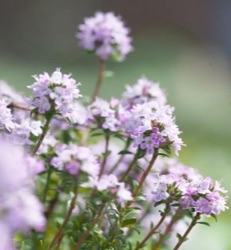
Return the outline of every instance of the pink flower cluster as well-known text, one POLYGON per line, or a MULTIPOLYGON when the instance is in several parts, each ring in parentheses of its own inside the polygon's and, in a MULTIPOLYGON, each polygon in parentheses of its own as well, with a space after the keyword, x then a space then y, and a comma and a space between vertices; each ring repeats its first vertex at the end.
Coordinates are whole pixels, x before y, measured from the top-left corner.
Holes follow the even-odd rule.
POLYGON ((91 186, 95 187, 98 191, 106 191, 113 195, 116 194, 116 196, 119 202, 124 203, 122 202, 128 201, 133 199, 131 192, 125 187, 125 183, 123 182, 119 182, 116 175, 112 174, 108 175, 102 175, 100 179, 96 178, 90 178, 90 182, 88 185, 87 183, 82 186, 88 187, 86 186, 91 186))
POLYGON ((8 103, 3 99, 1 100, 0 101, 0 128, 3 128, 9 131, 11 131, 12 130, 14 126, 13 119, 11 111, 7 106, 8 106, 8 103))
POLYGON ((121 129, 121 123, 118 112, 120 107, 118 104, 119 104, 119 100, 115 99, 115 98, 108 102, 100 98, 97 98, 93 103, 88 106, 88 117, 89 125, 97 125, 98 128, 107 129, 111 131, 117 131, 121 129))
POLYGON ((79 41, 80 46, 89 51, 94 51, 98 57, 102 60, 106 60, 110 57, 113 57, 118 60, 123 60, 128 53, 132 50, 131 39, 128 35, 130 31, 125 27, 123 22, 120 17, 115 16, 112 12, 107 13, 97 12, 93 17, 85 18, 84 23, 79 26, 79 31, 76 36, 79 41))
POLYGON ((39 136, 42 132, 42 121, 37 121, 31 118, 29 110, 25 110, 23 111, 19 109, 10 108, 11 103, 14 102, 20 101, 19 104, 23 106, 25 105, 25 100, 12 89, 4 82, 0 81, 0 130, 4 136, 12 141, 17 144, 24 145, 30 145, 34 142, 31 141, 31 135, 35 136, 39 136))
POLYGON ((154 153, 155 149, 172 145, 177 155, 183 145, 183 140, 179 137, 181 133, 176 125, 173 113, 174 109, 166 104, 166 98, 164 92, 160 89, 159 85, 150 81, 145 78, 141 78, 133 87, 129 86, 122 96, 121 100, 113 98, 110 102, 108 102, 98 97, 92 104, 88 106, 88 119, 89 125, 97 124, 97 128, 107 129, 111 131, 119 131, 132 139, 134 147, 139 147, 150 154, 154 153))
POLYGON ((60 170, 65 170, 71 174, 72 175, 78 175, 80 170, 86 173, 90 176, 98 176, 99 172, 99 165, 96 158, 88 147, 83 146, 79 146, 72 144, 68 145, 64 144, 59 144, 61 145, 56 146, 55 150, 56 156, 54 156, 51 160, 51 165, 56 168, 60 170))
POLYGON ((126 86, 126 91, 123 93, 121 102, 126 109, 131 109, 134 105, 138 104, 142 104, 149 101, 154 101, 158 103, 161 107, 167 103, 167 99, 165 94, 163 90, 160 88, 159 83, 156 83, 150 80, 145 77, 142 77, 136 81, 138 82, 131 86, 129 85, 126 86))
POLYGON ((22 148, 14 145, 1 138, 0 141, 0 157, 1 159, 0 166, 0 222, 1 244, 0 242, 1 249, 14 249, 12 241, 13 235, 18 231, 25 233, 32 229, 39 231, 44 231, 46 222, 43 212, 43 207, 39 200, 33 193, 32 179, 33 179, 35 173, 38 172, 38 168, 43 168, 42 163, 35 160, 26 160, 24 152, 22 148))
POLYGON ((79 84, 76 84, 76 81, 69 75, 61 73, 60 69, 56 69, 51 76, 47 73, 42 74, 34 76, 36 81, 31 85, 27 87, 32 89, 33 93, 35 97, 29 103, 36 108, 41 115, 52 110, 53 108, 56 113, 63 115, 62 116, 71 120, 73 112, 75 111, 75 101, 81 96, 78 87, 79 84))
POLYGON ((138 104, 133 107, 124 117, 123 123, 125 128, 126 133, 134 140, 134 147, 140 146, 147 149, 149 153, 152 153, 155 148, 162 147, 164 142, 169 144, 167 145, 172 145, 177 155, 183 144, 182 140, 179 136, 181 132, 179 130, 175 122, 173 115, 173 109, 168 106, 161 106, 154 101, 150 101, 142 104, 138 104))
POLYGON ((199 213, 208 216, 213 215, 217 215, 224 211, 228 208, 226 203, 227 201, 226 193, 227 191, 220 186, 219 182, 215 181, 208 177, 204 178, 196 171, 192 168, 186 166, 176 161, 169 161, 168 164, 170 163, 169 168, 163 168, 157 173, 149 176, 148 181, 149 188, 146 190, 152 190, 152 196, 150 193, 149 196, 155 202, 169 202, 171 205, 176 204, 180 204, 184 209, 199 213))

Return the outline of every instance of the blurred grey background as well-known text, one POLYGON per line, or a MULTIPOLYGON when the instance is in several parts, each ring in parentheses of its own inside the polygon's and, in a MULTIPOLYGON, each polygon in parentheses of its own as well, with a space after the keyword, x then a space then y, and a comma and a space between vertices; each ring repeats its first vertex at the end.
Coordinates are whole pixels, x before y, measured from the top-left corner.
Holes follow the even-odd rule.
MULTIPOLYGON (((109 63, 106 68, 114 72, 114 77, 106 79, 102 90, 102 97, 120 96, 125 84, 133 84, 142 74, 155 81, 159 81, 161 86, 168 93, 169 103, 176 108, 176 120, 183 132, 182 136, 187 146, 182 150, 180 157, 184 163, 195 167, 206 176, 211 176, 216 179, 221 180, 223 185, 231 192, 231 79, 230 71, 231 67, 231 1, 221 0, 171 0, 125 0, 110 1, 102 0, 45 0, 36 1, 30 0, 0 0, 0 77, 18 90, 29 94, 26 86, 33 82, 32 75, 46 71, 50 73, 57 67, 61 67, 64 72, 71 72, 76 79, 82 83, 82 92, 90 96, 96 77, 96 58, 88 55, 78 47, 75 37, 78 25, 82 22, 84 17, 91 16, 97 11, 113 11, 116 15, 121 15, 127 26, 131 28, 131 34, 134 40, 134 50, 123 63, 109 63)), ((205 228, 201 225, 196 228, 191 238, 182 249, 189 250, 195 249, 224 250, 231 250, 231 239, 229 235, 229 226, 231 222, 231 213, 229 212, 221 216, 217 224, 211 220, 212 228, 205 228)))

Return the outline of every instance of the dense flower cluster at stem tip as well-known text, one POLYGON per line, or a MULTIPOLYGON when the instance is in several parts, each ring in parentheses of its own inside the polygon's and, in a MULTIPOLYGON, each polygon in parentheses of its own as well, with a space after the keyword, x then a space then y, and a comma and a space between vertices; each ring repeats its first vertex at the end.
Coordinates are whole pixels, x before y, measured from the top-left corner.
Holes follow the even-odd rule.
POLYGON ((81 97, 78 87, 79 84, 76 84, 76 82, 70 75, 66 74, 62 74, 58 67, 54 73, 50 77, 48 73, 33 76, 36 81, 30 86, 28 88, 32 89, 33 93, 35 97, 31 100, 30 104, 37 108, 38 111, 41 115, 52 110, 52 108, 56 112, 62 115, 63 117, 71 119, 72 115, 75 110, 75 100, 81 97))
POLYGON ((227 191, 221 187, 219 182, 215 181, 208 177, 204 178, 197 171, 192 168, 183 165, 176 161, 171 163, 171 165, 167 168, 158 169, 160 170, 150 177, 149 183, 152 187, 151 196, 154 202, 170 202, 171 205, 180 204, 184 210, 191 210, 197 213, 205 214, 207 216, 213 215, 217 215, 224 211, 228 208, 226 204, 227 199, 226 195, 227 191))
POLYGON ((111 57, 119 61, 124 60, 126 56, 132 49, 131 43, 131 39, 128 35, 129 33, 129 29, 125 27, 123 22, 120 17, 115 16, 113 12, 106 13, 98 12, 93 17, 85 18, 84 23, 79 26, 79 31, 76 36, 79 42, 80 46, 86 50, 94 52, 102 60, 106 60, 111 57))
MULTIPOLYGON (((177 250, 186 239, 192 228, 198 223, 205 224, 203 217, 215 217, 227 209, 227 192, 218 181, 214 181, 209 177, 204 178, 197 170, 182 163, 176 158, 184 144, 180 136, 181 132, 177 126, 174 114, 174 108, 167 103, 167 98, 159 83, 142 76, 134 84, 126 85, 121 97, 107 100, 95 95, 91 102, 80 93, 80 84, 69 74, 64 73, 58 68, 51 74, 46 72, 33 76, 35 81, 28 87, 32 92, 32 96, 25 97, 17 93, 4 81, 0 81, 0 250, 37 249, 38 246, 47 250, 62 249, 91 249, 114 250, 145 249, 151 238, 153 250, 166 247, 177 250), (173 152, 176 157, 170 157, 173 152)), ((81 47, 96 54, 105 64, 108 59, 123 60, 132 49, 129 32, 120 18, 111 13, 96 12, 95 16, 85 19, 83 24, 79 26, 77 37, 81 47)), ((99 77, 97 81, 99 87, 103 78, 99 77)))

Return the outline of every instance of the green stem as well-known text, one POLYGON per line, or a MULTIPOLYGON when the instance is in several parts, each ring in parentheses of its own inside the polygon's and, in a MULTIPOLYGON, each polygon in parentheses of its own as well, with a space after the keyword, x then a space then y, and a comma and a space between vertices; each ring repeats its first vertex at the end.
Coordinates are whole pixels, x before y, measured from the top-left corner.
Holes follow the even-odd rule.
MULTIPOLYGON (((154 153, 150 162, 149 163, 148 167, 147 168, 144 172, 142 176, 141 177, 139 184, 133 193, 133 198, 135 198, 139 193, 142 188, 143 185, 145 181, 147 176, 151 170, 156 159, 158 155, 158 150, 157 148, 154 152, 154 153)), ((129 207, 133 202, 135 200, 132 200, 127 202, 125 207, 129 207)))
POLYGON ((33 157, 37 152, 41 145, 49 129, 49 126, 52 119, 52 117, 48 119, 47 118, 45 125, 44 125, 42 133, 39 139, 32 152, 33 157))
POLYGON ((96 97, 99 95, 99 91, 101 87, 103 79, 103 75, 105 66, 105 61, 104 61, 100 59, 99 58, 98 71, 98 75, 94 91, 92 95, 92 102, 94 102, 96 97))
POLYGON ((105 147, 103 161, 101 165, 101 167, 99 175, 99 179, 100 179, 104 172, 105 168, 108 155, 109 143, 110 136, 107 134, 105 134, 105 147))
POLYGON ((63 235, 63 232, 65 228, 69 221, 72 214, 72 212, 75 206, 78 192, 78 187, 76 182, 73 190, 74 194, 74 196, 71 202, 70 206, 63 223, 53 239, 51 243, 48 248, 48 250, 54 249, 52 248, 55 247, 56 243, 58 243, 57 248, 58 248, 61 243, 63 235))
POLYGON ((95 218, 91 224, 87 231, 84 232, 84 233, 74 246, 72 249, 73 250, 78 250, 79 248, 82 244, 87 238, 96 224, 97 224, 99 220, 103 214, 105 206, 105 202, 101 207, 100 210, 95 218))
POLYGON ((119 164, 122 160, 124 157, 124 155, 121 155, 117 161, 114 165, 109 172, 109 174, 113 173, 115 171, 119 164))
POLYGON ((149 164, 147 168, 144 172, 142 176, 138 186, 134 192, 133 195, 133 197, 137 196, 141 189, 147 176, 151 170, 153 166, 158 155, 158 149, 156 149, 149 164))
POLYGON ((146 237, 145 237, 141 243, 139 243, 135 249, 136 250, 140 249, 141 248, 142 248, 152 235, 156 233, 157 230, 161 225, 165 219, 168 214, 169 210, 169 206, 167 203, 165 210, 165 211, 158 223, 154 228, 150 230, 146 237))
POLYGON ((44 190, 43 199, 43 204, 46 200, 46 198, 49 187, 51 177, 52 171, 51 167, 49 165, 49 168, 47 174, 46 185, 44 190))
MULTIPOLYGON (((123 159, 125 155, 126 154, 121 154, 121 155, 118 159, 117 161, 111 169, 109 173, 110 174, 114 172, 117 168, 119 164, 120 164, 123 159)), ((131 143, 131 139, 129 138, 128 137, 125 148, 124 147, 124 151, 127 151, 131 143)))
POLYGON ((51 214, 52 214, 59 199, 59 195, 62 190, 63 192, 63 187, 60 185, 56 190, 55 196, 54 197, 50 202, 48 207, 45 213, 45 215, 48 221, 48 218, 49 220, 51 214))
POLYGON ((159 248, 162 244, 166 238, 166 237, 172 230, 174 223, 178 220, 180 215, 182 211, 182 209, 180 206, 176 211, 174 215, 173 215, 171 220, 167 226, 164 232, 160 237, 158 241, 152 249, 153 250, 158 250, 159 248))
POLYGON ((128 167, 126 171, 122 176, 120 180, 120 182, 124 182, 129 173, 130 172, 137 161, 138 157, 137 159, 137 152, 134 156, 133 160, 132 161, 128 167))
POLYGON ((187 236, 200 218, 200 213, 197 213, 194 218, 193 218, 191 223, 188 228, 185 232, 183 236, 181 237, 176 245, 173 250, 178 250, 183 243, 186 239, 187 236))

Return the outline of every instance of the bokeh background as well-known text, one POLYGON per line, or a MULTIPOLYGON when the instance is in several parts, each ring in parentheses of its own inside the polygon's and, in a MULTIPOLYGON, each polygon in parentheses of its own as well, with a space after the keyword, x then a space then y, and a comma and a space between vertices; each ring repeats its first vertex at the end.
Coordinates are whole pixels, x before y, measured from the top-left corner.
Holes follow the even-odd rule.
MULTIPOLYGON (((181 151, 180 158, 184 163, 195 167, 206 176, 210 176, 221 181, 231 194, 231 46, 231 1, 205 0, 139 0, 118 0, 114 1, 92 0, 41 0, 37 1, 29 0, 0 0, 0 77, 20 91, 28 94, 27 86, 33 82, 32 75, 46 71, 51 73, 57 67, 61 67, 64 72, 71 72, 76 79, 82 83, 82 93, 91 95, 96 76, 96 59, 84 53, 77 45, 75 34, 84 17, 93 15, 97 10, 112 11, 122 16, 131 30, 133 40, 134 50, 123 63, 109 63, 107 69, 114 72, 114 76, 106 79, 102 91, 102 97, 119 96, 123 90, 125 84, 132 84, 142 75, 160 83, 162 88, 168 93, 169 103, 176 108, 176 117, 177 123, 183 132, 182 136, 187 146, 181 151)), ((212 224, 210 228, 200 225, 193 232, 190 239, 181 249, 186 250, 231 250, 230 224, 231 226, 231 211, 228 211, 216 222, 211 219, 207 220, 212 224)))

